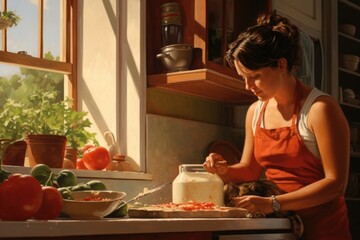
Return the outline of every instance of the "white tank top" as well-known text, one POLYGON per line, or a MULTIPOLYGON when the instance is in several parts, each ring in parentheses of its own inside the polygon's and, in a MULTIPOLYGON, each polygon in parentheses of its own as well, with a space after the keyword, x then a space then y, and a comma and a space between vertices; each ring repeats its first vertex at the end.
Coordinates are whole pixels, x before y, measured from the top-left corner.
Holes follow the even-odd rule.
MULTIPOLYGON (((320 155, 317 144, 315 136, 310 130, 308 126, 308 114, 311 107, 316 98, 323 95, 329 95, 321 91, 316 88, 313 88, 306 100, 299 114, 298 124, 297 125, 300 136, 302 139, 304 143, 310 152, 314 154, 318 159, 320 159, 320 155)), ((264 103, 263 101, 258 101, 258 103, 255 109, 253 118, 252 123, 253 134, 255 134, 256 122, 259 117, 261 109, 264 103)), ((263 119, 261 119, 260 127, 264 127, 263 119)))

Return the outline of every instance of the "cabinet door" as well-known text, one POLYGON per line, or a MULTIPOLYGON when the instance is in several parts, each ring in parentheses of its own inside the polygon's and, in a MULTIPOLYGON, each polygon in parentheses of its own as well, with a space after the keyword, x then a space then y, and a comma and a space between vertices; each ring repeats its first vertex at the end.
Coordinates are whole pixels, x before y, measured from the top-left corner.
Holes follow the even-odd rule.
POLYGON ((279 13, 283 13, 289 16, 303 24, 316 30, 321 32, 321 0, 300 0, 302 1, 296 0, 273 0, 273 8, 279 12, 279 13))

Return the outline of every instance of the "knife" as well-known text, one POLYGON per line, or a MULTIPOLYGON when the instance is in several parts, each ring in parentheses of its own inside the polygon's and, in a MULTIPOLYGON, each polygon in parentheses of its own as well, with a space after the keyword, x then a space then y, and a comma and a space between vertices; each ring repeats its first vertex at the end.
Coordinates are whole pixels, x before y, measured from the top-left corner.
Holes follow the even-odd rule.
POLYGON ((118 209, 124 206, 129 203, 139 199, 140 198, 149 194, 151 194, 160 190, 171 184, 173 182, 168 182, 166 183, 161 185, 155 188, 149 190, 145 190, 129 200, 124 202, 121 202, 119 206, 116 208, 118 209))

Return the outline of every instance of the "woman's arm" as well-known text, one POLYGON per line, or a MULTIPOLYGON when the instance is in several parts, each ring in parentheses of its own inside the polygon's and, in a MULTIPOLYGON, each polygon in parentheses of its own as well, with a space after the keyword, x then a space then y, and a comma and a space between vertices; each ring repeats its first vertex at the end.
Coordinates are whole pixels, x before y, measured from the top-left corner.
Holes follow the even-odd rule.
POLYGON ((255 107, 258 102, 254 102, 249 108, 246 115, 245 130, 245 139, 243 151, 241 159, 239 163, 229 166, 227 164, 225 159, 223 159, 221 155, 215 153, 211 153, 206 159, 203 165, 205 169, 209 172, 218 174, 223 180, 225 182, 231 181, 232 182, 240 182, 253 181, 259 179, 262 173, 263 169, 259 166, 254 157, 254 147, 253 138, 252 121, 255 107))

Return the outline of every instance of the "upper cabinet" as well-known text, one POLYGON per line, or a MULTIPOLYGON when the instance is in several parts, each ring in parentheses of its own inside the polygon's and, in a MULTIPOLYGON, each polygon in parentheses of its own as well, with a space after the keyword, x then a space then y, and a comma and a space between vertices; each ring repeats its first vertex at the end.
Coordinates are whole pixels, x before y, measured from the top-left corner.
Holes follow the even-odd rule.
POLYGON ((162 36, 163 32, 164 18, 173 16, 176 18, 178 14, 177 10, 171 12, 167 15, 164 15, 164 5, 168 4, 169 0, 152 0, 147 2, 147 63, 148 87, 155 87, 188 94, 231 104, 243 104, 252 102, 256 100, 252 94, 245 90, 245 83, 237 76, 236 72, 228 67, 223 61, 223 57, 229 43, 236 39, 239 33, 248 27, 256 23, 256 19, 260 13, 268 11, 271 7, 271 0, 264 0, 183 0, 171 1, 176 3, 180 6, 181 24, 179 28, 172 28, 174 34, 182 39, 182 43, 191 45, 193 47, 192 56, 192 60, 189 68, 181 71, 169 72, 164 66, 162 60, 157 57, 161 50, 165 45, 162 36), (181 30, 182 36, 175 33, 181 30))
POLYGON ((291 17, 292 18, 297 20, 301 28, 304 26, 309 27, 316 31, 321 32, 322 23, 321 21, 322 17, 321 12, 321 0, 304 0, 300 1, 296 0, 273 0, 273 5, 274 9, 291 17))

